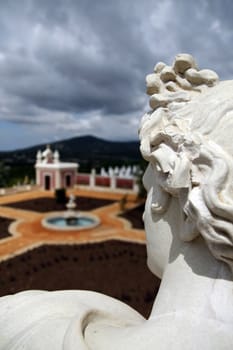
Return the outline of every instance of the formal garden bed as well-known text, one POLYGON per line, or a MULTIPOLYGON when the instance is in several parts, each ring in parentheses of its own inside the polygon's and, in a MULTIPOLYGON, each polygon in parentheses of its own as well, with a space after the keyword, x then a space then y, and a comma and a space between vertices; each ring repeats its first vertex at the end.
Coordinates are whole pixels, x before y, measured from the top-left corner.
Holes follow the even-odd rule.
MULTIPOLYGON (((61 211, 66 209, 66 203, 57 203, 55 199, 53 198, 47 197, 43 197, 41 198, 37 198, 37 199, 15 202, 9 203, 4 205, 7 206, 12 207, 17 209, 30 210, 43 213, 45 212, 54 211, 61 211)), ((93 210, 103 206, 108 205, 114 203, 114 201, 113 200, 101 199, 89 197, 82 197, 80 196, 76 198, 77 208, 77 210, 84 211, 93 210)))
POLYGON ((29 289, 61 290, 62 289, 75 289, 90 290, 100 292, 116 298, 128 304, 137 310, 146 317, 149 315, 153 301, 158 289, 160 281, 148 270, 146 263, 146 246, 141 244, 117 241, 108 241, 101 243, 77 245, 47 245, 33 249, 23 254, 4 261, 0 263, 0 296, 29 289))
POLYGON ((9 227, 12 222, 13 222, 15 221, 7 218, 1 217, 0 218, 0 239, 4 239, 9 237, 12 235, 9 232, 9 227))
POLYGON ((144 224, 142 218, 142 217, 144 210, 145 204, 143 203, 133 209, 127 210, 120 214, 119 213, 119 217, 126 219, 131 222, 133 228, 138 229, 144 229, 144 224))

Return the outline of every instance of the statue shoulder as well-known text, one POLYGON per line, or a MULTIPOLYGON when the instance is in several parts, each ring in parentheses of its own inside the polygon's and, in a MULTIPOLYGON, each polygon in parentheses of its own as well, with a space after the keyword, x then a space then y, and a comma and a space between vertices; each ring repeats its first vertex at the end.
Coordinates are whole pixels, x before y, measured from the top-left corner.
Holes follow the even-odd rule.
POLYGON ((68 291, 61 291, 50 292, 40 291, 28 291, 0 298, 0 306, 1 310, 0 319, 0 350, 7 349, 15 350, 23 348, 29 350, 36 348, 39 350, 50 349, 65 349, 64 344, 70 349, 86 349, 85 335, 85 329, 90 322, 94 322, 99 319, 104 319, 117 326, 121 324, 130 325, 134 325, 140 323, 144 320, 136 311, 119 301, 112 298, 95 292, 66 290, 68 291))
POLYGON ((233 346, 232 324, 227 324, 214 319, 210 319, 190 313, 179 312, 181 313, 171 313, 146 321, 139 325, 134 327, 127 326, 123 327, 116 326, 102 320, 89 323, 86 329, 85 334, 86 341, 90 350, 105 350, 109 349, 114 350, 149 350, 155 349, 162 350, 179 350, 183 349, 188 350, 204 349, 209 350, 220 350, 218 349, 231 350, 233 346))

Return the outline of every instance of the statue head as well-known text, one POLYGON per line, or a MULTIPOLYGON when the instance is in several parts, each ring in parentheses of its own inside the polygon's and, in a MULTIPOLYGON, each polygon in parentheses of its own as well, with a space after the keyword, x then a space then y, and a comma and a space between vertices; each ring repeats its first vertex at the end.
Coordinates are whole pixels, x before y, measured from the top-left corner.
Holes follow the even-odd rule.
MULTIPOLYGON (((144 177, 144 182, 148 192, 146 212, 150 211, 150 223, 144 227, 151 231, 153 226, 156 231, 162 228, 163 231, 177 231, 180 241, 191 241, 201 235, 214 257, 227 263, 233 271, 233 157, 232 129, 233 123, 233 81, 219 82, 217 74, 210 70, 199 70, 192 56, 185 54, 177 55, 171 67, 159 62, 154 69, 154 73, 147 76, 147 92, 150 96, 150 103, 151 111, 143 116, 139 133, 141 142, 141 150, 143 157, 150 163, 144 177), (171 218, 170 208, 175 216, 171 218), (175 207, 171 207, 171 203, 175 203, 175 207), (175 230, 171 225, 176 226, 175 230), (160 223, 160 227, 155 226, 160 223)), ((149 261, 153 254, 153 248, 149 239, 149 261)), ((157 234, 159 232, 150 232, 150 237, 157 234)), ((171 241, 170 233, 166 245, 171 241)), ((168 258, 163 256, 161 260, 168 258)), ((162 241, 166 240, 163 236, 162 241)))

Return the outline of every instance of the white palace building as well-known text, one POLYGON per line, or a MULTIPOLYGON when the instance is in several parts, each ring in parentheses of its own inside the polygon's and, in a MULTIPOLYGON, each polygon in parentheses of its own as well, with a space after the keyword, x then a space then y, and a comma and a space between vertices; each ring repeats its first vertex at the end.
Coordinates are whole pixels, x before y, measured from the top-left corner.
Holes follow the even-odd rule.
POLYGON ((59 153, 57 150, 52 153, 49 144, 44 152, 38 151, 37 154, 37 158, 35 166, 36 172, 36 184, 42 188, 46 190, 51 190, 63 188, 72 188, 76 183, 78 167, 78 164, 76 163, 61 162, 59 153))
POLYGON ((36 172, 36 185, 45 190, 49 190, 74 188, 76 186, 87 186, 93 188, 97 187, 108 188, 112 190, 127 190, 136 192, 138 191, 137 178, 137 174, 140 169, 137 165, 128 167, 124 166, 112 168, 110 165, 107 170, 107 171, 103 168, 100 169, 100 173, 98 175, 95 169, 92 169, 91 173, 78 173, 79 163, 61 162, 59 152, 56 150, 53 152, 48 145, 47 147, 42 153, 40 150, 37 152, 35 168, 36 172))

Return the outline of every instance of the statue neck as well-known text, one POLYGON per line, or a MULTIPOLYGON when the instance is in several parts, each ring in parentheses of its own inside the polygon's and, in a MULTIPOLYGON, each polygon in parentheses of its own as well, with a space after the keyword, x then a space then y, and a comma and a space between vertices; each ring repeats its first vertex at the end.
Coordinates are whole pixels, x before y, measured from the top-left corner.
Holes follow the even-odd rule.
POLYGON ((232 273, 226 264, 217 260, 212 256, 202 238, 200 237, 194 241, 186 243, 180 243, 179 247, 174 245, 171 249, 170 259, 164 271, 160 289, 153 307, 150 319, 172 313, 184 313, 198 314, 206 318, 212 318, 227 322, 233 322, 232 273), (176 253, 179 249, 179 254, 176 253))

